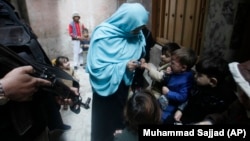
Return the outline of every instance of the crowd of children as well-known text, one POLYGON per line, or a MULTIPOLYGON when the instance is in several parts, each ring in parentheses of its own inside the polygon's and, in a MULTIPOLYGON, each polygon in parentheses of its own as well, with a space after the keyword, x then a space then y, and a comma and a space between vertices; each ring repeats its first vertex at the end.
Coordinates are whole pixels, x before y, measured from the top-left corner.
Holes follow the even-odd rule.
MULTIPOLYGON (((194 50, 188 47, 182 47, 174 42, 170 42, 162 46, 159 67, 149 61, 149 51, 156 43, 153 39, 151 33, 146 27, 148 20, 148 12, 141 4, 137 3, 131 4, 125 3, 118 8, 116 12, 94 29, 91 38, 91 43, 88 29, 79 21, 80 17, 79 13, 73 13, 72 17, 73 21, 69 25, 69 31, 73 46, 73 62, 74 68, 71 68, 70 62, 68 56, 59 56, 52 61, 53 66, 66 72, 70 75, 77 81, 79 81, 75 73, 78 68, 78 62, 80 59, 80 65, 89 75, 93 95, 91 122, 91 141, 138 141, 138 132, 139 126, 144 124, 165 125, 215 125, 222 124, 245 125, 250 125, 250 60, 242 63, 236 62, 228 62, 216 51, 212 51, 208 54, 204 53, 198 57, 194 50), (147 81, 148 86, 143 88, 144 81, 147 81), (133 93, 128 97, 130 87, 133 93)), ((64 110, 68 110, 69 100, 58 102, 53 95, 44 95, 40 86, 51 86, 51 82, 38 78, 33 78, 32 74, 36 72, 31 66, 25 66, 13 70, 3 76, 0 83, 1 99, 5 102, 1 104, 3 122, 2 135, 10 137, 30 140, 41 133, 40 131, 47 135, 47 131, 42 131, 48 124, 48 130, 52 132, 59 130, 65 131, 71 129, 71 126, 64 123, 59 111, 62 104, 64 110), (15 115, 16 111, 20 112, 24 111, 28 116, 21 117, 21 120, 16 120, 20 117, 15 115), (38 110, 42 116, 36 115, 38 110), (20 106, 21 111, 15 109, 20 106), (33 122, 37 119, 42 122, 33 122), (18 95, 21 88, 23 92, 18 95), (40 99, 36 104, 36 99, 40 99), (20 121, 25 121, 22 125, 20 121), (10 92, 13 87, 14 91, 10 92), (15 87, 21 85, 21 87, 15 87)), ((74 84, 73 80, 61 80, 70 88, 75 87, 79 88, 79 84, 74 84)), ((1 2, 2 13, 6 12, 1 2)))
MULTIPOLYGON (((250 79, 250 61, 241 63, 235 62, 229 63, 222 56, 217 53, 210 53, 210 54, 197 57, 196 53, 192 49, 181 47, 175 43, 166 43, 162 48, 161 62, 158 69, 155 65, 148 63, 142 63, 141 67, 145 69, 149 78, 151 78, 150 85, 146 88, 147 94, 144 89, 140 92, 133 93, 132 97, 129 98, 125 109, 125 117, 126 121, 133 122, 138 115, 143 115, 139 120, 148 119, 149 121, 145 120, 145 124, 155 123, 156 124, 191 125, 202 125, 225 124, 249 124, 250 118, 250 89, 249 85, 250 79), (129 112, 128 114, 128 106, 131 111, 135 111, 140 106, 144 106, 139 109, 147 109, 144 107, 149 107, 161 110, 160 115, 161 118, 159 122, 155 122, 154 118, 149 119, 144 117, 159 117, 159 113, 153 112, 137 111, 137 113, 129 112), (144 93, 145 97, 149 92, 152 96, 150 101, 142 101, 135 103, 135 95, 140 95, 137 93, 144 93), (155 101, 157 101, 157 107, 152 104, 150 104, 155 101), (134 116, 128 115, 133 113, 134 116)), ((131 140, 138 140, 138 133, 128 129, 129 125, 123 130, 118 130, 114 133, 115 141, 122 140, 128 136, 135 138, 131 140)), ((140 126, 139 122, 135 125, 140 126)))
MULTIPOLYGON (((148 78, 142 80, 147 82, 148 86, 134 92, 128 99, 124 111, 124 119, 127 124, 124 129, 117 129, 114 135, 114 141, 120 141, 125 139, 138 140, 138 126, 141 124, 163 124, 186 125, 206 125, 226 123, 226 124, 243 123, 249 123, 250 119, 248 114, 250 102, 249 89, 247 89, 245 85, 242 85, 242 81, 249 84, 249 74, 245 72, 249 69, 250 62, 239 64, 234 62, 229 64, 222 56, 214 54, 199 56, 199 60, 193 49, 182 47, 174 42, 170 42, 162 46, 160 60, 161 60, 158 66, 149 62, 144 62, 140 64, 140 68, 145 70, 143 76, 148 78), (237 120, 237 116, 243 117, 242 120, 237 120)), ((69 58, 65 56, 58 56, 53 62, 54 66, 64 70, 77 79, 75 75, 74 70, 70 67, 69 58)), ((86 29, 84 34, 85 40, 81 41, 81 46, 86 56, 89 46, 90 39, 88 35, 88 30, 86 29)), ((72 86, 72 82, 65 81, 65 85, 72 86)), ((67 110, 66 105, 62 109, 67 110)))
MULTIPOLYGON (((241 114, 247 111, 245 120, 250 121, 248 114, 250 100, 244 100, 250 98, 249 90, 242 86, 240 81, 245 80, 238 69, 243 70, 247 68, 245 64, 237 66, 237 65, 227 62, 223 57, 215 53, 213 53, 198 57, 193 49, 186 47, 182 47, 178 44, 174 42, 167 42, 161 49, 160 64, 154 64, 149 62, 149 51, 148 49, 146 55, 148 58, 146 61, 141 62, 140 66, 136 70, 135 76, 131 87, 132 92, 128 98, 124 111, 124 118, 127 125, 124 130, 118 129, 114 134, 114 140, 118 141, 130 138, 130 140, 137 140, 138 136, 137 130, 139 124, 172 124, 183 125, 197 124, 201 125, 208 124, 229 123, 239 113, 241 114), (236 109, 242 109, 234 114, 230 113, 236 109), (240 84, 237 90, 237 83, 240 84), (240 76, 241 79, 236 78, 240 76), (228 118, 227 116, 233 116, 228 118)), ((86 61, 90 42, 89 31, 85 27, 83 30, 83 40, 81 40, 81 47, 83 51, 83 69, 85 69, 86 61)), ((64 56, 58 56, 55 60, 54 65, 68 72, 70 75, 74 76, 74 69, 71 69, 68 58, 64 56)), ((150 40, 151 42, 147 49, 152 48, 155 43, 151 36, 150 40)), ((65 84, 72 86, 72 83, 65 80, 65 84)))
MULTIPOLYGON (((141 68, 145 69, 144 77, 150 77, 149 86, 139 91, 134 92, 128 99, 124 111, 124 118, 127 126, 123 129, 118 129, 114 134, 116 141, 131 138, 131 140, 137 140, 138 136, 137 128, 141 124, 160 124, 193 125, 207 125, 225 123, 246 123, 250 120, 248 114, 250 102, 249 90, 240 84, 244 81, 249 82, 249 75, 243 70, 249 70, 249 62, 237 65, 236 63, 228 63, 222 56, 210 55, 197 57, 196 53, 192 49, 179 46, 177 43, 171 42, 162 46, 162 50, 161 61, 158 67, 151 63, 145 62, 141 64, 141 68), (244 121, 236 120, 236 116, 243 115, 244 121), (244 75, 248 75, 246 79, 244 75), (139 111, 135 109, 140 109, 139 111)), ((66 71, 71 75, 75 77, 74 70, 70 66, 68 57, 62 56, 58 56, 53 63, 55 66, 66 71)), ((65 84, 72 86, 72 83, 65 81, 65 84)))

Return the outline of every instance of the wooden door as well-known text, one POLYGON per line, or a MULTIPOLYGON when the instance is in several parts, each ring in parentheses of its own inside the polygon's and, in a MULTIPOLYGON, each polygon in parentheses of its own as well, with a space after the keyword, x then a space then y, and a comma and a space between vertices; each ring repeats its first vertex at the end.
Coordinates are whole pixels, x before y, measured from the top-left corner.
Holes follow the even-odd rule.
POLYGON ((153 19, 152 22, 152 31, 154 36, 159 44, 163 44, 167 42, 175 42, 181 45, 181 46, 193 48, 199 55, 201 48, 201 42, 202 40, 204 19, 206 8, 207 0, 153 0, 152 3, 153 7, 152 14, 153 19))

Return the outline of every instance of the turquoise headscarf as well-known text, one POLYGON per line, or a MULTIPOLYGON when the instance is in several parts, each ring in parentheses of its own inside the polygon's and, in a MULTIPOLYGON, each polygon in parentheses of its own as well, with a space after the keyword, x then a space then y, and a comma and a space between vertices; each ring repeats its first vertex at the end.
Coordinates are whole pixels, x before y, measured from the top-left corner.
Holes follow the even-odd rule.
POLYGON ((148 13, 142 5, 138 3, 123 3, 119 8, 113 15, 98 26, 94 30, 91 37, 90 45, 87 57, 87 63, 86 72, 89 73, 90 81, 92 87, 95 92, 102 96, 107 96, 113 94, 117 90, 119 85, 122 80, 124 81, 126 85, 131 85, 133 77, 133 73, 126 69, 127 63, 131 60, 138 60, 145 52, 145 39, 141 31, 137 34, 132 34, 131 31, 141 26, 145 25, 148 21, 148 13))

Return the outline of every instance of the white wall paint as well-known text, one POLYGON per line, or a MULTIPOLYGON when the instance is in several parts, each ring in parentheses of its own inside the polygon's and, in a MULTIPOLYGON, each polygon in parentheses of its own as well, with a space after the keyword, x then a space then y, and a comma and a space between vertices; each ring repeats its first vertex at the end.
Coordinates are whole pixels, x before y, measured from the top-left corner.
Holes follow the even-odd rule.
POLYGON ((110 16, 116 10, 117 6, 117 0, 44 0, 40 1, 36 0, 26 0, 29 18, 31 26, 37 35, 40 42, 45 51, 51 59, 52 59, 59 55, 65 55, 72 59, 73 52, 71 46, 71 39, 68 33, 68 25, 72 19, 72 14, 74 11, 78 11, 81 17, 80 21, 84 23, 85 26, 89 29, 91 33, 94 28, 104 20, 110 16))

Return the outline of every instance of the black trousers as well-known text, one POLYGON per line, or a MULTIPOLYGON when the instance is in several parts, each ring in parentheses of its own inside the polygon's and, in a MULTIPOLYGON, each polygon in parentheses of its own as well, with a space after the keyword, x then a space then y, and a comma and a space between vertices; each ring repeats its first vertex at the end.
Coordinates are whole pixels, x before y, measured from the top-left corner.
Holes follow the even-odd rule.
POLYGON ((113 133, 118 129, 123 129, 125 126, 123 112, 127 100, 128 94, 129 86, 127 86, 122 82, 121 82, 117 91, 113 94, 109 96, 105 97, 98 94, 94 92, 93 95, 92 108, 91 135, 91 141, 113 141, 113 133))

